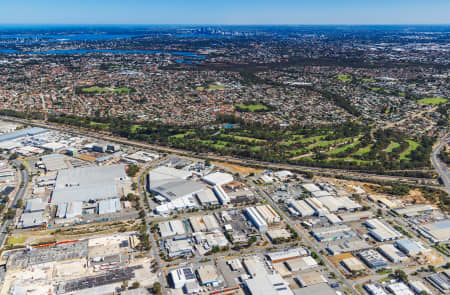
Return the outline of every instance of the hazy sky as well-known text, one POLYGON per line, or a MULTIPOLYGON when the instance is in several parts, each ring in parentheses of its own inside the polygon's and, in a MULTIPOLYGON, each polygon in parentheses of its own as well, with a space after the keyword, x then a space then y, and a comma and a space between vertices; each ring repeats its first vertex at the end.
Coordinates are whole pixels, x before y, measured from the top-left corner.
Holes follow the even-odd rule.
POLYGON ((450 0, 300 0, 162 0, 158 1, 154 0, 0 0, 0 23, 25 24, 450 24, 450 0))

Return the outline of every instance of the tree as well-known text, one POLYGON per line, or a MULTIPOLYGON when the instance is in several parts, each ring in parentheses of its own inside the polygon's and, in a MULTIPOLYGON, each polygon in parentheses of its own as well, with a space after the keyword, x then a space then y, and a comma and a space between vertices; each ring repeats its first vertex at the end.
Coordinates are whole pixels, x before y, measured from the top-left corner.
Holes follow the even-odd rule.
POLYGON ((9 156, 9 160, 14 160, 18 158, 20 156, 16 153, 14 153, 9 156))
POLYGON ((22 208, 23 206, 23 201, 24 200, 21 199, 17 200, 16 207, 18 208, 22 208))
POLYGON ((130 288, 131 289, 138 289, 140 287, 140 283, 136 281, 134 282, 133 282, 130 288))
POLYGON ((127 171, 126 171, 128 176, 131 177, 135 177, 138 171, 139 171, 139 167, 136 165, 130 165, 127 167, 127 171))
POLYGON ((162 287, 160 283, 161 282, 156 282, 154 283, 152 288, 154 293, 159 295, 160 294, 162 293, 162 287))
POLYGON ((397 278, 403 282, 406 283, 408 282, 408 277, 406 273, 402 270, 399 269, 394 272, 394 273, 397 278))

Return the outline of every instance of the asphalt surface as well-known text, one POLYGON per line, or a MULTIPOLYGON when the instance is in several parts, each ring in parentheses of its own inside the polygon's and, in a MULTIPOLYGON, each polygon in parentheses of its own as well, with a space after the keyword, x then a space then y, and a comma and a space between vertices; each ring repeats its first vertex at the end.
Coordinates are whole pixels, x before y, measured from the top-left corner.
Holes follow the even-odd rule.
MULTIPOLYGON (((19 185, 18 183, 19 188, 16 193, 11 203, 10 202, 10 207, 15 207, 17 203, 18 200, 23 198, 26 192, 29 179, 28 171, 26 169, 22 170, 18 169, 19 173, 19 185)), ((0 228, 0 246, 2 246, 6 238, 7 234, 7 229, 13 222, 13 220, 6 220, 2 225, 0 228)), ((18 167, 22 164, 17 160, 13 160, 9 162, 11 162, 18 167)))
POLYGON ((450 194, 450 174, 448 168, 445 163, 443 163, 439 157, 439 154, 446 144, 450 143, 450 136, 446 135, 445 137, 439 140, 439 142, 433 150, 431 156, 431 160, 432 164, 436 170, 440 177, 448 193, 450 194))

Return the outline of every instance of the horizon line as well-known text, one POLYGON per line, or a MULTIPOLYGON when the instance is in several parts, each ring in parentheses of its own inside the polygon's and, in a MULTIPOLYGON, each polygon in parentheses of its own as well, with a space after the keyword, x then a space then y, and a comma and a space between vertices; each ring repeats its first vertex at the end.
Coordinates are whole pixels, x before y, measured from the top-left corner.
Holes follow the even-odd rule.
POLYGON ((200 23, 182 24, 170 23, 153 24, 149 23, 147 24, 141 23, 142 24, 124 23, 106 23, 102 24, 96 23, 4 23, 0 22, 0 26, 6 25, 7 26, 450 26, 450 23, 414 23, 392 24, 388 23, 382 24, 374 24, 366 23, 368 24, 358 23, 337 23, 309 24, 281 24, 283 23, 275 24, 238 24, 240 23, 232 24, 226 24, 200 23))

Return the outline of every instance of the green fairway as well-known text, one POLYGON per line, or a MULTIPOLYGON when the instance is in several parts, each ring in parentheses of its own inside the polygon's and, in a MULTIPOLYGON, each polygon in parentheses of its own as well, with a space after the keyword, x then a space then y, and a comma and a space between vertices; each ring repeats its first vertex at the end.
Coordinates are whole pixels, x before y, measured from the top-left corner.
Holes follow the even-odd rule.
POLYGON ((367 146, 360 149, 353 154, 353 155, 360 156, 369 152, 370 152, 371 148, 372 148, 373 144, 371 144, 367 146))
POLYGON ((400 145, 400 144, 396 142, 392 141, 391 140, 390 144, 385 150, 386 153, 390 153, 395 149, 401 146, 400 145))
POLYGON ((407 158, 411 153, 413 151, 419 147, 419 143, 416 142, 411 140, 406 140, 408 143, 409 144, 408 149, 400 154, 400 160, 404 159, 408 159, 407 158))
POLYGON ((252 112, 259 111, 268 111, 269 109, 268 107, 262 104, 247 104, 249 105, 243 104, 237 104, 236 107, 241 111, 248 111, 252 112))
POLYGON ((352 81, 352 77, 350 75, 340 74, 338 75, 337 76, 338 80, 342 81, 343 82, 350 82, 352 81))
POLYGON ((193 131, 189 131, 185 133, 183 133, 172 135, 171 134, 170 138, 183 138, 188 135, 195 134, 195 132, 193 131))
MULTIPOLYGON (((315 136, 311 137, 301 138, 297 140, 291 140, 282 142, 281 145, 286 146, 288 146, 301 143, 302 144, 307 143, 311 143, 322 139, 326 137, 328 135, 321 135, 319 136, 315 136)), ((294 136, 293 136, 294 138, 296 137, 294 136)))
POLYGON ((118 93, 120 94, 125 93, 129 93, 133 91, 129 88, 124 87, 115 89, 105 88, 98 87, 94 86, 96 87, 83 88, 82 91, 88 93, 107 93, 105 92, 118 93))
POLYGON ((231 139, 231 138, 248 143, 253 143, 258 144, 265 143, 266 141, 266 140, 254 138, 243 136, 231 135, 225 134, 221 134, 219 137, 222 139, 227 140, 231 139))
POLYGON ((326 153, 329 155, 333 155, 338 154, 342 152, 344 152, 348 149, 352 148, 353 147, 359 143, 358 141, 355 141, 351 143, 346 145, 341 146, 326 153))
POLYGON ((433 97, 429 98, 426 98, 418 100, 418 102, 422 104, 437 105, 445 103, 449 100, 448 99, 439 97, 433 97))
POLYGON ((375 82, 376 80, 369 78, 363 78, 362 81, 367 83, 370 82, 375 82))
POLYGON ((101 129, 105 130, 109 128, 109 124, 108 123, 104 123, 94 122, 91 121, 90 123, 90 127, 91 125, 92 127, 101 129))

